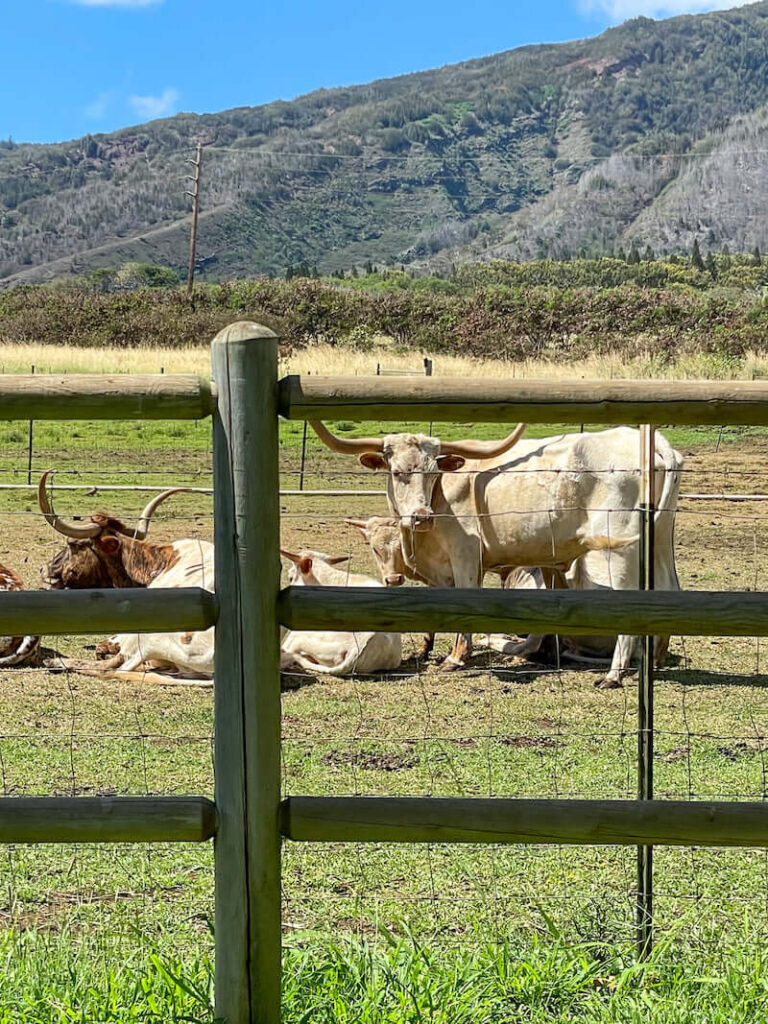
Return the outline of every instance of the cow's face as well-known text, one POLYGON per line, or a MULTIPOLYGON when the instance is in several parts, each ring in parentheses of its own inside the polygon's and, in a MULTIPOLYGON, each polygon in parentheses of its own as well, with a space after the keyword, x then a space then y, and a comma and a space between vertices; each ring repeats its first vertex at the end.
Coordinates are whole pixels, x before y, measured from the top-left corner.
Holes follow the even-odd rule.
POLYGON ((80 540, 70 540, 41 571, 44 582, 53 589, 75 589, 111 587, 112 583, 107 568, 99 557, 90 538, 80 540))
POLYGON ((440 440, 420 435, 397 434, 384 437, 382 452, 367 452, 360 456, 360 463, 367 468, 388 470, 387 495, 392 512, 399 517, 403 527, 419 531, 429 530, 433 525, 432 497, 435 485, 441 472, 450 472, 460 469, 465 460, 461 456, 440 454, 440 440))
POLYGON ((349 524, 357 527, 363 535, 370 546, 376 561, 383 582, 388 586, 401 586, 405 581, 408 571, 402 548, 402 536, 398 520, 393 518, 371 517, 367 520, 345 520, 349 524))
POLYGON ((93 538, 81 539, 69 539, 67 543, 41 571, 44 581, 53 589, 124 588, 138 585, 129 575, 123 563, 123 537, 119 534, 105 531, 93 538))

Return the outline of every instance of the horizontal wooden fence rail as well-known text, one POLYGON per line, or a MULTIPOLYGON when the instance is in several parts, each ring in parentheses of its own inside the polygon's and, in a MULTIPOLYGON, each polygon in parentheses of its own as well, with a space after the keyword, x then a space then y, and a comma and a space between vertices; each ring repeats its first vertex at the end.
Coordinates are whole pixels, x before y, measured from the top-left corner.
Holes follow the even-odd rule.
POLYGON ((110 375, 0 375, 0 420, 187 420, 198 419, 211 415, 215 405, 214 391, 210 382, 191 374, 135 375, 124 374, 110 375))
POLYGON ((212 838, 216 830, 216 811, 212 801, 201 796, 183 797, 0 797, 0 843, 105 842, 201 842, 212 838))
POLYGON ((304 587, 284 587, 278 601, 279 622, 292 629, 317 630, 431 631, 514 632, 575 635, 637 635, 768 636, 768 593, 677 591, 524 591, 489 589, 304 587))
POLYGON ((335 419, 401 421, 501 422, 524 421, 534 423, 595 424, 724 425, 768 425, 768 381, 742 381, 716 382, 647 380, 631 381, 582 380, 576 381, 442 378, 323 377, 290 375, 279 382, 279 412, 289 419, 335 419))
POLYGON ((56 635, 141 632, 169 632, 206 629, 216 624, 217 606, 215 594, 199 588, 137 589, 53 590, 0 592, 0 635, 19 636, 30 634, 56 635))
POLYGON ((629 801, 536 799, 396 797, 295 797, 288 797, 282 804, 282 833, 287 838, 300 841, 341 842, 434 842, 639 845, 768 846, 768 804, 755 802, 629 801))

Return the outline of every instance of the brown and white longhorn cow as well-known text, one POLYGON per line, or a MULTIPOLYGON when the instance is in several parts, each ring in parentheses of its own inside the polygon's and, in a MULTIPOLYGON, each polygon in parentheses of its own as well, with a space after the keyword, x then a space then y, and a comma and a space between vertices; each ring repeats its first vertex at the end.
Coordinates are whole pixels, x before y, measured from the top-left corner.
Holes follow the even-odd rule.
MULTIPOLYGON (((639 431, 624 427, 597 432, 520 441, 525 425, 519 425, 506 439, 490 442, 470 440, 449 443, 425 435, 395 434, 380 438, 341 439, 330 433, 321 422, 311 424, 325 444, 337 452, 357 455, 364 467, 387 471, 387 495, 391 514, 399 518, 406 561, 418 570, 418 557, 413 556, 422 538, 435 534, 448 558, 456 587, 480 587, 484 573, 505 566, 534 566, 565 570, 582 558, 593 587, 638 589, 638 558, 628 539, 638 534, 638 506, 640 498, 639 431), (617 536, 624 548, 604 550, 604 540, 617 536)), ((657 433, 655 470, 657 494, 655 580, 657 589, 679 589, 674 560, 673 531, 683 458, 657 433)), ((635 638, 619 635, 605 685, 617 685, 629 666, 635 638)), ((465 636, 443 665, 448 668, 462 666, 471 638, 465 636)), ((666 650, 667 638, 656 638, 657 658, 666 650)))
MULTIPOLYGON (((40 652, 40 636, 26 636, 0 637, 0 669, 8 667, 21 667, 30 665, 39 664, 40 652)), ((0 591, 20 591, 26 589, 22 579, 15 571, 0 564, 0 591)))
MULTIPOLYGON (((214 548, 210 542, 188 538, 165 544, 154 544, 146 539, 152 514, 169 496, 185 489, 177 488, 163 492, 150 501, 141 514, 137 527, 133 529, 104 513, 94 513, 86 523, 67 523, 56 514, 46 494, 48 472, 40 480, 38 494, 40 510, 49 524, 67 539, 67 544, 42 571, 45 582, 54 589, 115 588, 147 587, 156 588, 198 587, 214 591, 214 548)), ((114 655, 111 660, 98 664, 98 675, 114 671, 122 675, 133 672, 143 665, 156 669, 174 670, 186 676, 210 678, 213 674, 214 629, 182 633, 120 634, 111 638, 107 648, 114 655)), ((66 661, 68 667, 93 670, 96 666, 66 661)))

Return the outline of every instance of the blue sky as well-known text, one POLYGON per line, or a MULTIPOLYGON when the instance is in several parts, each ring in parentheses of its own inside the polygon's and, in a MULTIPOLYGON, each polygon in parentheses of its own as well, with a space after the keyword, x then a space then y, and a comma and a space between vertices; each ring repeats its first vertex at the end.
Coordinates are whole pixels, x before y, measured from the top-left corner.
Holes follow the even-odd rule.
POLYGON ((1 11, 5 42, 0 70, 0 138, 37 142, 58 141, 111 130, 184 111, 200 113, 291 98, 317 88, 353 84, 451 63, 527 44, 583 38, 639 14, 654 17, 736 6, 733 0, 476 0, 470 3, 453 0, 390 0, 374 3, 357 0, 272 2, 257 0, 6 0, 1 11))

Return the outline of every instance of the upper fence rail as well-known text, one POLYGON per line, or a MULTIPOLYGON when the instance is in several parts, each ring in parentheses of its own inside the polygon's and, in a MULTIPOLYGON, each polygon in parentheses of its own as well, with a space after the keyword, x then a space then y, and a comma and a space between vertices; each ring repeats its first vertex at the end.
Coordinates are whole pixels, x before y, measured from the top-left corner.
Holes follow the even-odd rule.
POLYGON ((204 418, 212 414, 216 406, 215 389, 210 382, 192 374, 133 375, 127 374, 103 375, 96 374, 48 375, 0 375, 0 420, 191 420, 204 418))
POLYGON ((585 380, 581 381, 443 378, 322 377, 289 375, 280 380, 278 387, 279 414, 289 419, 336 419, 397 421, 502 422, 521 420, 533 423, 595 424, 724 425, 768 426, 768 382, 763 380, 714 382, 639 380, 585 380))
MULTIPOLYGON (((279 413, 289 419, 341 418, 394 421, 507 422, 520 419, 531 423, 596 424, 742 425, 768 426, 768 382, 763 380, 718 382, 682 381, 636 381, 468 380, 464 378, 302 377, 291 374, 278 382, 279 413)), ((200 419, 211 415, 216 408, 216 385, 193 374, 131 375, 0 375, 0 420, 200 419)))

